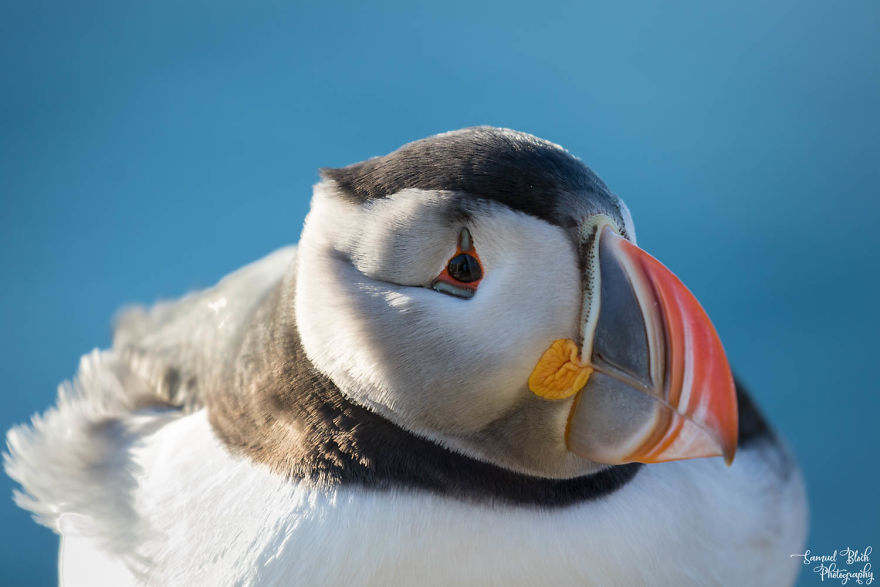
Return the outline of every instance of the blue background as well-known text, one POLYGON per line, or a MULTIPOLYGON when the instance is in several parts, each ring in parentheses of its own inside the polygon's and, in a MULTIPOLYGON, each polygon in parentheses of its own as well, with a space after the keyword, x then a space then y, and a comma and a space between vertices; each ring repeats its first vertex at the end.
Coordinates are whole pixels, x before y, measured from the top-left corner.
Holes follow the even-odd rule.
MULTIPOLYGON (((211 284, 226 273, 298 237, 318 168, 356 162, 429 134, 480 123, 512 127, 558 142, 585 160, 630 204, 642 245, 676 272, 704 304, 721 334, 733 364, 796 452, 806 475, 812 510, 810 549, 879 546, 877 345, 880 152, 880 3, 875 0, 710 3, 454 2, 432 5, 356 3, 43 1, 0 3, 0 329, 1 430, 50 405, 58 382, 72 375, 82 352, 109 345, 110 318, 125 302, 150 302, 211 284)), ((52 582, 56 575, 56 538, 12 505, 10 480, 0 474, 0 565, 3 580, 19 584, 52 582)), ((802 584, 817 584, 817 577, 801 576, 802 584)))

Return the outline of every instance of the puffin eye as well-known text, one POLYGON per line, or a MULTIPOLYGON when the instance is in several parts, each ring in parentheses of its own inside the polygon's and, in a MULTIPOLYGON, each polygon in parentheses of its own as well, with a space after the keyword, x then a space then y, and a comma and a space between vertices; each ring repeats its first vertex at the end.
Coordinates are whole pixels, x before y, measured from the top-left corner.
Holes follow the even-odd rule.
POLYGON ((475 257, 466 253, 462 253, 452 258, 447 265, 447 271, 452 278, 464 283, 469 283, 477 281, 482 277, 482 270, 479 263, 475 257))
POLYGON ((446 266, 437 278, 432 282, 431 287, 436 291, 463 298, 472 298, 483 275, 483 269, 473 244, 473 240, 468 230, 464 228, 460 231, 456 252, 448 262, 446 266))

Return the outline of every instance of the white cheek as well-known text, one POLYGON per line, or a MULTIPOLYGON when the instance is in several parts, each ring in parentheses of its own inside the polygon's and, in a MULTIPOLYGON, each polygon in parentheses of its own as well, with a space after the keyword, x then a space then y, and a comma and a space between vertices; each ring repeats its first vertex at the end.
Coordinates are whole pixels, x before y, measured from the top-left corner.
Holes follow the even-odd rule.
POLYGON ((449 193, 409 189, 367 204, 362 207, 357 234, 358 238, 350 250, 352 261, 360 272, 373 279, 400 285, 423 286, 429 284, 454 253, 459 228, 450 224, 443 216, 452 197, 449 193))
POLYGON ((494 215, 481 223, 478 219, 473 231, 492 236, 484 239, 480 253, 486 267, 486 275, 473 301, 472 315, 477 318, 471 326, 468 338, 491 351, 494 359, 490 364, 500 367, 486 382, 487 387, 522 393, 528 377, 540 356, 555 339, 576 337, 581 291, 577 259, 573 248, 561 229, 524 215, 509 213, 509 217, 494 215))
POLYGON ((300 245, 296 307, 297 320, 306 353, 319 369, 331 377, 350 398, 413 430, 434 437, 436 432, 465 433, 483 428, 529 394, 526 383, 535 363, 554 339, 575 337, 580 303, 580 281, 575 251, 562 229, 499 206, 473 217, 469 225, 486 273, 475 296, 467 301, 420 287, 405 287, 370 279, 311 234, 329 228, 321 222, 339 222, 342 210, 333 210, 333 218, 313 213, 310 217, 300 245))
POLYGON ((368 332, 369 324, 354 303, 352 293, 348 288, 348 279, 355 276, 356 272, 352 267, 320 250, 313 250, 301 245, 299 257, 297 288, 295 301, 297 325, 304 349, 308 357, 318 369, 329 376, 345 391, 363 387, 374 389, 370 397, 357 398, 361 404, 388 403, 386 398, 382 397, 385 385, 374 366, 378 361, 373 352, 373 345, 368 332))

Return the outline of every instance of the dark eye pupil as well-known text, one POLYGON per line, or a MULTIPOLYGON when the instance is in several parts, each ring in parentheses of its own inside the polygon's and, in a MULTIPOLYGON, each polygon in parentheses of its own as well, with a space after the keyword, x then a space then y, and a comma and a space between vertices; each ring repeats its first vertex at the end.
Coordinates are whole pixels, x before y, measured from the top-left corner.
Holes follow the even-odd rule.
POLYGON ((482 276, 482 271, 478 262, 474 257, 468 254, 463 253, 456 256, 450 260, 447 268, 449 275, 460 282, 469 283, 479 280, 482 276))

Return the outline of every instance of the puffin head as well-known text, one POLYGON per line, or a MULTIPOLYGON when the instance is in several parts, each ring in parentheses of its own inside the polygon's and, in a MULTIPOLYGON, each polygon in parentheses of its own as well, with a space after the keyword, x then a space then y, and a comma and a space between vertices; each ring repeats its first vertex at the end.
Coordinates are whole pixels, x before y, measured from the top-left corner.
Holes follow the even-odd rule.
POLYGON ((734 457, 737 428, 736 399, 732 376, 716 333, 697 301, 671 272, 637 246, 630 211, 585 164, 559 146, 521 132, 479 126, 438 135, 405 145, 392 153, 343 168, 322 170, 298 249, 295 313, 303 350, 316 368, 333 381, 347 398, 411 432, 465 455, 522 473, 551 478, 567 478, 591 473, 607 465, 710 456, 734 457))

